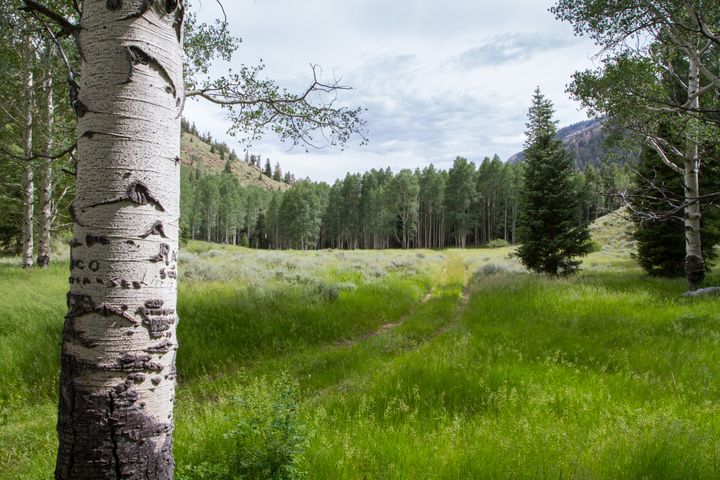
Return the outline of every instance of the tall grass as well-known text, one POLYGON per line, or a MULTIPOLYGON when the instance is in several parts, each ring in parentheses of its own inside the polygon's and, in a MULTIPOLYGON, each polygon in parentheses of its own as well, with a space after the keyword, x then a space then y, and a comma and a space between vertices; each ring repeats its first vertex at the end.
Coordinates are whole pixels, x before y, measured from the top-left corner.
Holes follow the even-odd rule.
MULTIPOLYGON (((591 255, 581 276, 560 280, 526 274, 505 249, 432 252, 259 252, 192 242, 181 266, 186 277, 181 284, 175 451, 181 478, 229 478, 233 471, 258 476, 281 458, 288 462, 274 471, 315 479, 617 478, 688 479, 720 478, 717 456, 720 446, 720 319, 715 298, 682 298, 683 282, 644 278, 626 258, 605 252, 591 255)), ((0 307, 0 479, 50 479, 53 466, 56 382, 67 265, 55 265, 47 272, 25 272, 15 267, 0 265, 0 288, 7 293, 0 307)))
POLYGON ((682 282, 646 281, 634 273, 622 275, 603 273, 566 280, 544 279, 528 275, 502 274, 479 278, 474 285, 472 298, 456 329, 396 359, 387 369, 375 372, 363 390, 326 397, 308 415, 317 433, 307 461, 317 478, 612 478, 708 479, 720 477, 717 455, 720 424, 717 381, 720 370, 720 318, 716 312, 716 300, 681 300, 682 282))

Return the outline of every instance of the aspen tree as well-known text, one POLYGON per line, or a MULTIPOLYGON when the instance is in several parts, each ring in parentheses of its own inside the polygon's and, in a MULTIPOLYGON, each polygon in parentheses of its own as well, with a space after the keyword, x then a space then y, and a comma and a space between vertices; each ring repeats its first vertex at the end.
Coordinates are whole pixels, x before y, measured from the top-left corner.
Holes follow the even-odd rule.
POLYGON ((176 341, 176 297, 180 164, 179 159, 180 115, 184 100, 182 65, 182 1, 84 1, 78 37, 82 58, 82 75, 74 107, 78 118, 77 163, 77 193, 72 207, 73 231, 68 309, 63 334, 58 430, 59 444, 56 479, 172 479, 174 465, 172 447, 176 341))

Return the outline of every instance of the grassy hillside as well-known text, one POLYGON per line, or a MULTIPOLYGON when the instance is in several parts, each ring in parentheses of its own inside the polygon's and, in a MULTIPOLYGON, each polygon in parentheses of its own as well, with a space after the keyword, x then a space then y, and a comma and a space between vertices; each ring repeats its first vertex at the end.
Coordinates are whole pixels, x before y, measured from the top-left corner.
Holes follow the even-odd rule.
MULTIPOLYGON (((220 173, 225 167, 227 160, 221 159, 219 153, 211 153, 211 146, 203 141, 198 137, 189 133, 185 132, 182 134, 181 147, 181 160, 182 164, 193 168, 200 167, 204 173, 220 173)), ((270 191, 285 190, 290 187, 282 182, 278 182, 262 174, 261 171, 239 159, 231 163, 232 172, 237 176, 242 186, 258 186, 270 191)))
POLYGON ((636 243, 632 236, 634 226, 629 217, 628 209, 624 207, 596 219, 590 226, 591 235, 593 240, 602 246, 604 250, 627 255, 635 251, 636 243))
MULTIPOLYGON (((586 260, 582 274, 565 280, 526 274, 505 248, 491 250, 307 252, 262 251, 192 242, 181 257, 182 279, 179 295, 179 334, 176 440, 177 480, 201 479, 268 478, 268 469, 279 468, 287 478, 336 479, 534 479, 581 478, 604 479, 719 479, 717 447, 720 430, 720 319, 714 298, 681 298, 685 281, 650 279, 618 252, 596 252, 586 260)), ((54 264, 49 271, 30 271, 0 263, 0 288, 6 294, 0 305, 0 480, 50 478, 56 445, 55 424, 59 346, 68 265, 54 264)))

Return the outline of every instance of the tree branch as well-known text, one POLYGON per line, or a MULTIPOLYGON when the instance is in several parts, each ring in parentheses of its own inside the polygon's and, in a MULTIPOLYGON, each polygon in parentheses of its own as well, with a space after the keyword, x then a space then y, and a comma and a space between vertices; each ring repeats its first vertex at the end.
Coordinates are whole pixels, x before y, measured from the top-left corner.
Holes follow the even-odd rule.
MULTIPOLYGON (((653 138, 649 136, 646 136, 646 140, 651 147, 657 152, 664 164, 671 168, 672 170, 681 175, 685 174, 684 173, 684 169, 681 168, 669 159, 669 158, 657 139, 653 138)), ((683 155, 671 146, 669 147, 676 151, 672 152, 681 157, 683 155)))
POLYGON ((72 154, 76 147, 74 142, 70 147, 56 154, 52 155, 41 153, 34 153, 29 157, 22 156, 16 155, 12 153, 4 148, 0 149, 2 153, 8 156, 17 160, 27 161, 31 161, 37 159, 45 159, 49 161, 57 160, 67 155, 72 154))
POLYGON ((20 8, 20 10, 32 13, 38 13, 47 18, 57 25, 61 27, 61 36, 71 36, 76 34, 78 30, 78 26, 74 24, 64 17, 64 16, 48 7, 33 0, 23 0, 25 6, 20 8))

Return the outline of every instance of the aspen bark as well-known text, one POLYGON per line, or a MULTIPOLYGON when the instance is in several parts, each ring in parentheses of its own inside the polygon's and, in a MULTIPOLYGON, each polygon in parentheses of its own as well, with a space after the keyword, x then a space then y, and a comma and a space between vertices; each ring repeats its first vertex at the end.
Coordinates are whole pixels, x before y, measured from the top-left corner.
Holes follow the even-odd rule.
MULTIPOLYGON (((686 204, 684 221, 685 227, 686 253, 685 269, 688 282, 692 287, 698 284, 704 279, 705 269, 701 246, 701 208, 699 194, 699 168, 700 164, 697 134, 691 127, 687 134, 684 171, 684 191, 686 204)), ((699 88, 700 66, 696 55, 690 55, 689 60, 688 94, 691 99, 690 109, 697 111, 700 107, 699 88)))
POLYGON ((173 408, 175 387, 177 259, 179 215, 180 144, 180 114, 183 103, 182 57, 182 1, 84 1, 79 38, 83 61, 79 99, 74 106, 78 116, 77 167, 77 193, 72 207, 73 225, 70 286, 62 347, 58 426, 59 446, 55 476, 59 480, 173 479, 173 408))
POLYGON ((31 35, 27 33, 24 38, 24 53, 25 81, 23 148, 23 154, 25 161, 25 172, 23 184, 23 199, 24 203, 23 226, 23 244, 22 249, 23 267, 27 269, 32 267, 34 246, 33 240, 34 230, 34 174, 32 160, 33 136, 34 79, 33 64, 33 58, 34 54, 31 35))
MULTIPOLYGON (((50 248, 52 216, 52 202, 53 180, 52 163, 46 159, 44 164, 41 185, 40 213, 38 223, 39 231, 38 246, 37 265, 41 267, 48 267, 50 260, 50 248)), ((44 89, 46 93, 46 111, 47 115, 46 122, 46 142, 45 151, 46 155, 50 155, 53 149, 54 111, 53 81, 51 68, 48 68, 48 77, 45 82, 44 89)), ((48 55, 48 64, 51 63, 52 56, 48 55)))

